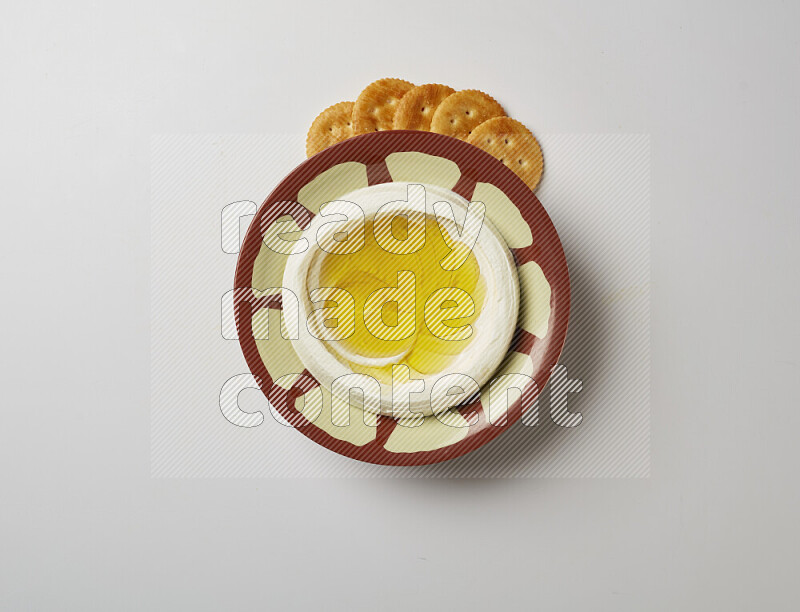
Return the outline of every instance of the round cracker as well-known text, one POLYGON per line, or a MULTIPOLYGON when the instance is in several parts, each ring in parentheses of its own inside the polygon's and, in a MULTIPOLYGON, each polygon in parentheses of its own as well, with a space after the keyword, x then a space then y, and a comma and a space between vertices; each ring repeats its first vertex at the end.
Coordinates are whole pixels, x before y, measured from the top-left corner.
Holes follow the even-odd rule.
POLYGON ((332 105, 320 113, 312 123, 307 135, 306 151, 308 158, 330 146, 354 136, 352 115, 354 102, 346 101, 332 105))
POLYGON ((483 122, 495 117, 505 116, 505 111, 499 103, 486 93, 476 90, 463 90, 452 94, 443 101, 437 108, 431 121, 431 131, 455 137, 463 140, 467 140, 473 129, 483 122))
POLYGON ((411 83, 400 79, 384 78, 376 81, 367 86, 361 93, 356 100, 353 112, 353 122, 355 134, 360 134, 383 130, 393 130, 393 120, 397 106, 404 95, 415 86, 411 83))
POLYGON ((543 168, 543 155, 539 143, 527 127, 518 121, 507 117, 496 117, 481 124, 473 129, 468 142, 488 152, 517 174, 532 190, 536 188, 541 179, 543 168))
POLYGON ((429 131, 434 112, 444 99, 455 93, 454 89, 448 86, 439 84, 425 84, 410 89, 403 97, 397 107, 394 117, 393 129, 403 129, 425 131, 429 131))

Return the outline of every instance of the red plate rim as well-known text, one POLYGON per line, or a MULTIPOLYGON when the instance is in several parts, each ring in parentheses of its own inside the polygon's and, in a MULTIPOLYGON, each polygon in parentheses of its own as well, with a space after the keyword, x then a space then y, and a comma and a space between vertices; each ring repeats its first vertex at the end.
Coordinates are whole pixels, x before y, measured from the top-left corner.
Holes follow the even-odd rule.
POLYGON ((281 181, 259 208, 247 231, 238 259, 235 274, 234 313, 240 344, 249 368, 265 396, 286 420, 313 441, 339 454, 358 460, 381 465, 407 466, 432 464, 462 456, 486 444, 508 429, 522 417, 522 405, 533 401, 545 386, 562 352, 566 338, 570 306, 570 288, 568 267, 562 246, 554 225, 537 197, 521 179, 501 162, 477 147, 449 136, 421 131, 398 130, 377 132, 356 136, 326 149, 301 163, 281 181), (252 330, 252 313, 268 305, 279 305, 279 300, 267 297, 252 299, 252 273, 262 240, 260 228, 265 227, 281 216, 292 213, 301 228, 306 228, 311 218, 296 201, 300 190, 322 172, 345 162, 357 162, 366 165, 369 186, 392 181, 385 159, 388 155, 398 152, 418 152, 451 160, 458 165, 462 175, 452 190, 470 201, 477 182, 490 183, 501 190, 517 207, 533 234, 533 245, 512 251, 518 266, 533 260, 540 266, 551 288, 550 314, 547 337, 541 339, 518 327, 509 351, 529 354, 537 369, 532 376, 535 381, 510 408, 502 423, 494 424, 487 422, 480 400, 457 409, 470 423, 467 436, 455 444, 434 450, 405 453, 392 453, 383 447, 397 424, 391 417, 379 416, 376 439, 362 446, 337 439, 305 419, 295 407, 295 399, 320 384, 306 371, 289 391, 275 386, 259 354, 252 330))

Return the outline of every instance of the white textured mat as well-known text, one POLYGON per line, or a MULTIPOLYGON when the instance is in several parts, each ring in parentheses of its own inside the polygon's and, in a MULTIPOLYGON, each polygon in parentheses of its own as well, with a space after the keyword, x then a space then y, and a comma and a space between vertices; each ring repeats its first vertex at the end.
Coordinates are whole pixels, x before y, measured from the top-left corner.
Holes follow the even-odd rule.
POLYGON ((224 340, 221 333, 221 296, 232 287, 236 256, 221 250, 221 210, 232 202, 250 200, 260 205, 278 182, 304 158, 302 135, 163 135, 152 138, 151 470, 156 477, 644 477, 649 475, 649 397, 650 375, 649 299, 650 260, 649 143, 648 135, 538 134, 546 157, 545 175, 537 195, 552 218, 564 245, 572 281, 572 311, 566 347, 561 360, 570 378, 582 380, 582 392, 569 394, 569 411, 582 413, 583 420, 576 428, 559 428, 548 419, 548 387, 541 395, 539 425, 527 426, 521 422, 491 443, 462 458, 436 465, 412 468, 374 466, 338 456, 270 417, 268 405, 259 390, 244 391, 239 399, 244 410, 262 410, 267 417, 260 426, 248 429, 233 426, 220 413, 219 396, 225 380, 248 371, 237 341, 224 340))

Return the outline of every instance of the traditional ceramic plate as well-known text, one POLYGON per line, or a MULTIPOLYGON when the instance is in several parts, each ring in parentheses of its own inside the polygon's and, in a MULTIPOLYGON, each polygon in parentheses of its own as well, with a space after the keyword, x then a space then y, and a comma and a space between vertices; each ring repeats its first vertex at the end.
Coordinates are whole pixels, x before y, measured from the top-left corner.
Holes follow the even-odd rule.
MULTIPOLYGON (((240 253, 235 276, 234 311, 240 343, 250 369, 270 403, 286 421, 315 442, 335 452, 362 461, 387 465, 423 465, 460 457, 495 439, 517 421, 547 382, 565 343, 570 304, 569 276, 563 249, 551 220, 535 195, 509 168, 477 147, 447 136, 421 131, 382 131, 355 137, 329 148, 302 163, 281 182, 261 206, 249 228, 240 253), (279 254, 262 244, 265 232, 284 233, 305 229, 324 203, 364 187, 393 181, 437 185, 472 201, 482 201, 486 207, 486 215, 503 236, 516 261, 520 284, 520 307, 517 329, 507 355, 495 376, 517 372, 533 379, 500 418, 487 418, 488 384, 473 402, 451 410, 449 420, 428 416, 421 425, 407 428, 390 417, 362 413, 363 419, 351 416, 348 427, 332 424, 330 393, 317 382, 304 367, 289 341, 277 332, 262 340, 272 312, 282 308, 280 290, 288 254, 279 254)), ((491 390, 505 395, 509 387, 491 390)))

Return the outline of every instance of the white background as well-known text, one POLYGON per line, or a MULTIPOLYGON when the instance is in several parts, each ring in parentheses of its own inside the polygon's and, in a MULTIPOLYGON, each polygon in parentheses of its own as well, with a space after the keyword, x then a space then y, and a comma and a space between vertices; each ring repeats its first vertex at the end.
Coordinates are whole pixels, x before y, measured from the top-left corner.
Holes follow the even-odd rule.
POLYGON ((5 389, 0 434, 0 610, 304 609, 797 610, 798 466, 797 356, 798 170, 800 41, 797 6, 790 3, 638 3, 592 4, 430 3, 171 3, 138 1, 129 3, 5 3, 0 20, 2 61, 3 293, 2 380, 5 389), (149 144, 151 133, 293 133, 325 105, 351 97, 364 83, 385 75, 485 89, 506 103, 509 111, 543 132, 644 132, 652 134, 652 477, 637 480, 152 480, 149 471, 149 144))

